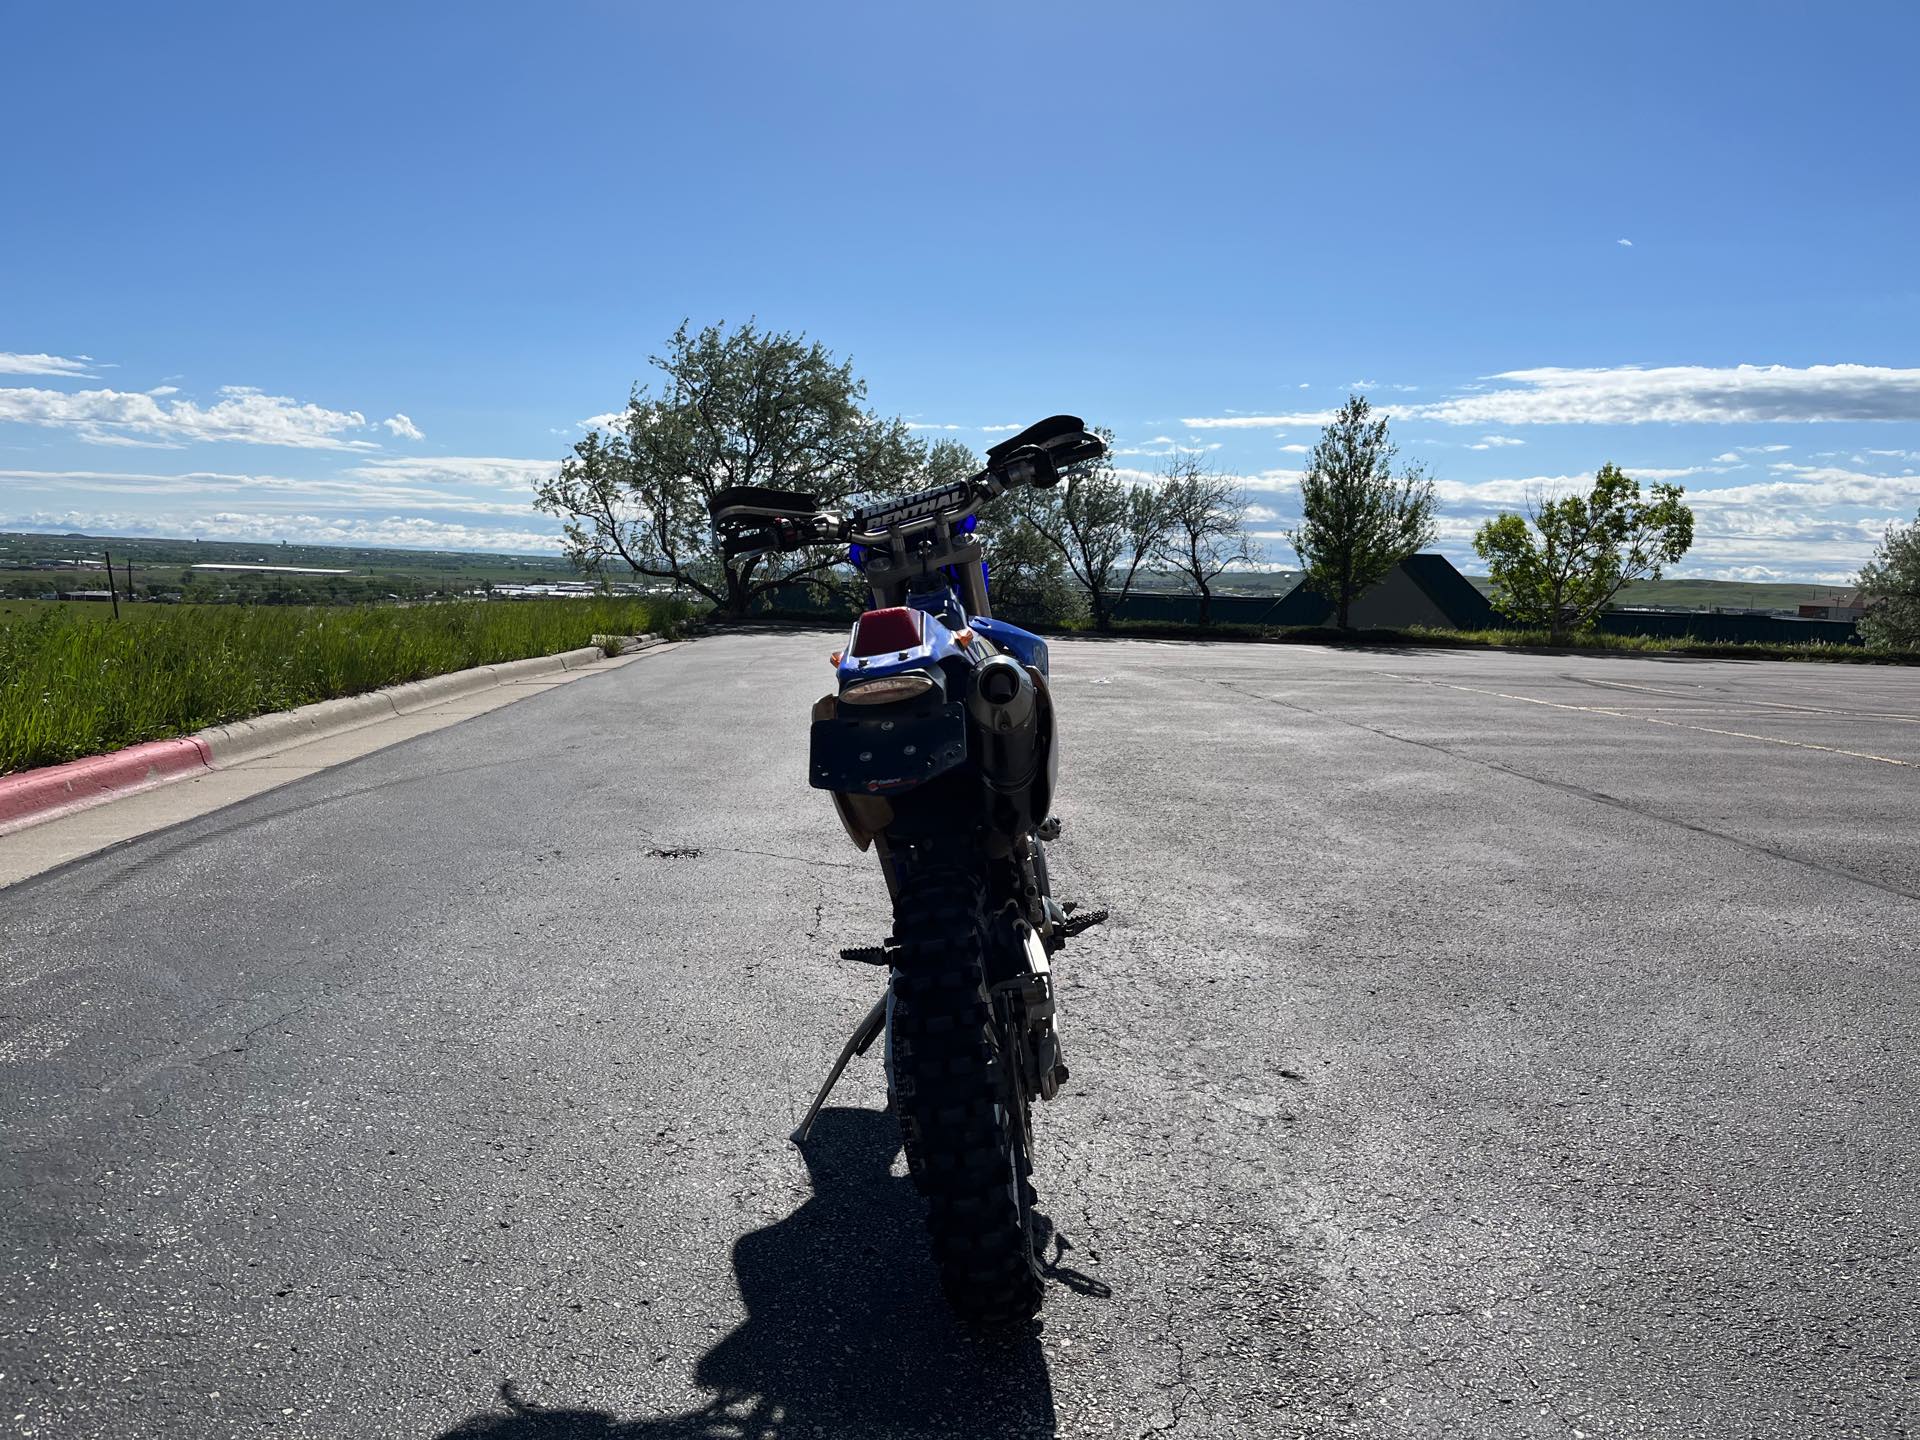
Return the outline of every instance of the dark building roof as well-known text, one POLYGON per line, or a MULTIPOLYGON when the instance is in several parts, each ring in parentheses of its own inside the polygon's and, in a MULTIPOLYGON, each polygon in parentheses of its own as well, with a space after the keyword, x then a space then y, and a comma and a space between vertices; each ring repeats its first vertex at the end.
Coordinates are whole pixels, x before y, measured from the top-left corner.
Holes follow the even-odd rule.
MULTIPOLYGON (((1404 561, 1399 568, 1442 612, 1452 627, 1463 629, 1489 628, 1497 623, 1497 615, 1488 599, 1441 554, 1421 552, 1404 561)), ((1332 600, 1299 583, 1283 597, 1267 623, 1283 626, 1321 626, 1333 622, 1335 608, 1332 600)))
POLYGON ((1488 598, 1465 577, 1442 555, 1422 553, 1410 557, 1402 567, 1448 617, 1457 629, 1488 629, 1497 623, 1497 613, 1488 598))

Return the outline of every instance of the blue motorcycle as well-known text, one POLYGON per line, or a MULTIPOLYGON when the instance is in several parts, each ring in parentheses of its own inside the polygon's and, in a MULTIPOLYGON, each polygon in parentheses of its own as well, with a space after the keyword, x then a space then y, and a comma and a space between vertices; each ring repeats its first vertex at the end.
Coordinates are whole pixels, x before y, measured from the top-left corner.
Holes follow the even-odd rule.
POLYGON ((848 1062, 884 1035, 888 1086, 913 1182, 926 1200, 933 1255, 947 1298, 962 1318, 984 1325, 1020 1325, 1036 1315, 1044 1293, 1034 1217, 1032 1102, 1053 1098, 1068 1074, 1058 1038, 1051 959, 1073 935, 1106 918, 1105 911, 1075 913, 1050 895, 1044 845, 1060 831, 1050 811, 1057 776, 1057 731, 1046 641, 991 614, 976 512, 1012 487, 1056 485, 1063 469, 1101 456, 1105 444, 1076 417, 1056 415, 993 447, 980 474, 919 495, 838 515, 819 512, 808 494, 736 486, 715 493, 709 509, 729 560, 845 541, 874 601, 835 657, 838 688, 813 706, 808 778, 829 794, 852 843, 876 854, 893 903, 893 932, 881 946, 841 952, 847 958, 887 967, 887 991, 850 1038, 793 1137, 799 1143, 848 1062))

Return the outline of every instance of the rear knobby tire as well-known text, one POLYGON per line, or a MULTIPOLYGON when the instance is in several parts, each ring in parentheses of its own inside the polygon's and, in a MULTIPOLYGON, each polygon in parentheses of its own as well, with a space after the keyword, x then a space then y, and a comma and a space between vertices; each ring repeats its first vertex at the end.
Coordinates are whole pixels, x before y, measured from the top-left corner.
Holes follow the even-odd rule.
POLYGON ((1034 1255, 1031 1213, 1034 1198, 1018 1122, 1026 1100, 1013 1089, 1011 1064, 1001 1065, 987 983, 988 932, 982 880, 963 871, 933 871, 906 884, 896 904, 895 938, 899 947, 892 1019, 892 1079, 909 1168, 926 1202, 933 1257, 948 1301, 965 1321, 991 1327, 1017 1326, 1031 1320, 1040 1309, 1044 1285, 1034 1255))

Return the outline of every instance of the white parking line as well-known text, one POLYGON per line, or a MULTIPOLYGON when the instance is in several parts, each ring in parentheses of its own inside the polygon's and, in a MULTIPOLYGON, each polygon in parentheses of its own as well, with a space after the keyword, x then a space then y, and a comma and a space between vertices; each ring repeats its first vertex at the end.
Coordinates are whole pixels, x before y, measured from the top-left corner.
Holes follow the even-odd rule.
POLYGON ((1705 726, 1687 724, 1650 715, 1597 706, 1586 706, 1551 701, 1523 695, 1387 672, 1379 672, 1399 680, 1526 703, 1560 710, 1601 715, 1717 735, 1725 736, 1873 761, 1906 768, 1920 769, 1920 763, 1877 754, 1801 741, 1705 726))
MULTIPOLYGON (((1755 699, 1729 697, 1731 703, 1837 717, 1896 720, 1903 723, 1920 724, 1920 716, 1905 712, 1865 712, 1755 699)), ((1603 687, 1623 689, 1676 698, 1699 698, 1679 692, 1615 681, 1596 679, 1583 679, 1582 683, 1603 687)), ((1693 687, 1697 690, 1705 687, 1693 687)))

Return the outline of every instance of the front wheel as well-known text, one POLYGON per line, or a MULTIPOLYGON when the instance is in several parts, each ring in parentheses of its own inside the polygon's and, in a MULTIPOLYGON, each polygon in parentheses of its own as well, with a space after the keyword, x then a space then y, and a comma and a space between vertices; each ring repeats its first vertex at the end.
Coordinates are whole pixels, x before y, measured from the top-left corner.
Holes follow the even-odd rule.
POLYGON ((982 880, 964 871, 930 871, 903 884, 896 901, 895 938, 900 951, 893 979, 891 1063, 894 1099, 912 1178, 927 1201, 932 1254, 948 1301, 962 1318, 985 1326, 1011 1326, 1030 1320, 1040 1309, 1044 1287, 1034 1253, 1031 1188, 1024 1133, 1027 1104, 1013 1055, 1003 1055, 987 984, 989 933, 982 880))

